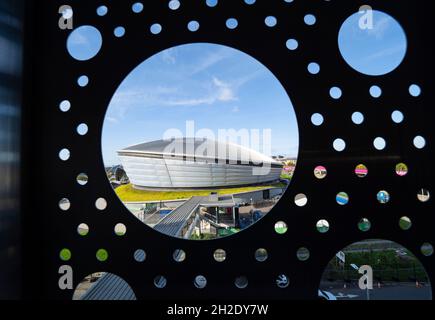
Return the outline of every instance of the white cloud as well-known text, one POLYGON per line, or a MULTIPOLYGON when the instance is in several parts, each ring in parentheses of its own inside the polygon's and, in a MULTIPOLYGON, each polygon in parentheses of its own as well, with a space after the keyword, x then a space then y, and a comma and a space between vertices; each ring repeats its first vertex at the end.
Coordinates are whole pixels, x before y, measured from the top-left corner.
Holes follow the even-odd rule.
POLYGON ((390 22, 392 21, 390 17, 384 17, 384 18, 377 20, 376 18, 374 21, 374 25, 372 29, 368 29, 368 33, 376 37, 376 39, 383 39, 386 32, 390 26, 390 22))
POLYGON ((174 49, 168 49, 164 51, 163 51, 162 55, 162 59, 165 63, 173 65, 177 62, 175 53, 174 49))

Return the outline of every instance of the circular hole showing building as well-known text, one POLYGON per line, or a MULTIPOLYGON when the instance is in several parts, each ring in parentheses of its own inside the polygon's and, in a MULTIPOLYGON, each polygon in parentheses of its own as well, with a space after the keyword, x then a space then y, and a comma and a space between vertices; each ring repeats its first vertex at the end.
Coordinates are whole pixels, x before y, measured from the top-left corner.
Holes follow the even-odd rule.
MULTIPOLYGON (((319 293, 324 300, 347 300, 351 301, 368 300, 374 301, 379 300, 383 301, 396 300, 432 300, 432 290, 429 277, 420 260, 407 249, 396 243, 381 239, 369 239, 349 245, 333 256, 325 268, 319 287, 319 293)), ((428 246, 426 254, 432 252, 428 246)))
POLYGON ((165 288, 167 284, 167 280, 163 275, 162 277, 161 275, 154 278, 154 284, 156 288, 161 289, 165 288))
POLYGON ((363 232, 368 232, 371 228, 371 222, 366 218, 364 218, 360 220, 358 224, 358 229, 363 232))
POLYGON ((207 285, 207 280, 205 276, 199 275, 195 277, 194 282, 194 286, 199 289, 204 289, 207 285))
POLYGON ((429 201, 431 196, 429 191, 426 189, 420 189, 417 194, 417 198, 420 202, 424 203, 429 201))
POLYGON ((186 252, 184 250, 178 249, 174 251, 173 256, 174 261, 178 262, 179 263, 184 262, 186 259, 186 252))
POLYGON ((406 216, 405 216, 401 218, 400 218, 399 222, 399 226, 402 230, 406 231, 411 229, 412 225, 412 222, 410 218, 406 216))
POLYGON ((309 260, 310 256, 310 252, 307 248, 303 247, 299 249, 298 249, 297 253, 297 257, 299 261, 305 261, 309 260))
POLYGON ((407 165, 403 163, 400 163, 396 165, 396 173, 399 177, 403 177, 407 175, 408 173, 408 167, 407 165))
POLYGON ((377 195, 377 199, 379 203, 383 204, 387 204, 390 200, 390 196, 389 192, 382 190, 384 191, 379 191, 377 195))
POLYGON ((336 201, 339 205, 344 206, 348 204, 349 202, 349 195, 345 192, 339 192, 336 197, 336 201))
POLYGON ((314 175, 317 179, 321 180, 326 178, 327 174, 327 169, 323 166, 317 166, 314 170, 314 175))
POLYGON ((281 235, 285 234, 288 230, 287 224, 285 222, 281 221, 280 221, 276 223, 274 228, 276 233, 281 235))
POLYGON ((105 272, 96 272, 87 276, 79 283, 74 292, 73 296, 73 300, 108 301, 129 301, 136 300, 136 297, 132 289, 126 281, 119 277, 113 274, 105 272))
POLYGON ((81 224, 77 227, 77 231, 80 236, 87 236, 89 232, 89 226, 87 224, 83 223, 81 224))
POLYGON ((299 135, 295 112, 286 90, 270 70, 250 56, 238 50, 221 45, 206 43, 194 43, 171 48, 158 53, 137 66, 121 83, 114 94, 107 110, 103 127, 102 148, 106 174, 115 193, 133 215, 148 226, 161 233, 178 238, 194 240, 210 240, 236 234, 254 224, 271 211, 290 185, 296 165, 299 145, 299 135), (265 105, 274 111, 265 113, 265 105))
POLYGON ((85 186, 88 182, 89 179, 87 174, 83 173, 82 173, 78 175, 76 179, 78 184, 82 186, 85 186))
POLYGON ((328 221, 323 219, 324 220, 319 220, 316 225, 317 231, 321 233, 327 233, 329 231, 330 227, 329 223, 328 221))
POLYGON ((255 253, 255 259, 259 262, 263 262, 267 260, 268 258, 268 253, 266 249, 262 248, 258 249, 257 249, 255 253))
POLYGON ((63 211, 68 211, 71 207, 71 203, 69 199, 65 198, 64 198, 59 201, 59 208, 63 211))
POLYGON ((240 289, 244 289, 247 288, 248 284, 248 280, 246 276, 240 276, 235 279, 235 286, 240 289))
POLYGON ((306 195, 301 193, 302 194, 297 194, 295 197, 295 204, 299 207, 303 207, 307 205, 308 201, 308 199, 306 195))
POLYGON ((145 261, 146 259, 146 252, 144 250, 140 249, 139 249, 134 252, 134 260, 137 262, 141 263, 145 261))
POLYGON ((276 284, 279 288, 284 289, 288 287, 290 283, 290 281, 287 275, 283 274, 282 274, 278 276, 276 280, 276 284))

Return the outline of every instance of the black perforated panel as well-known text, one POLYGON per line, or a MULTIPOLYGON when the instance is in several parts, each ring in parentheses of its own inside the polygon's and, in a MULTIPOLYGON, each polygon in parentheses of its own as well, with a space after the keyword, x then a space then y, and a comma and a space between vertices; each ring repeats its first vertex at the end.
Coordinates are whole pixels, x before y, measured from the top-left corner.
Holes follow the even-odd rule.
POLYGON ((69 32, 58 28, 58 9, 64 1, 37 1, 33 27, 35 48, 30 58, 35 64, 33 93, 36 98, 27 105, 26 122, 32 136, 27 139, 28 154, 32 157, 34 170, 27 180, 29 186, 26 201, 28 241, 28 268, 37 267, 41 260, 43 278, 30 289, 48 298, 71 299, 74 290, 60 290, 58 286, 58 268, 65 264, 72 266, 76 285, 88 274, 100 271, 112 272, 127 281, 139 299, 204 299, 208 298, 315 299, 323 270, 335 253, 351 243, 365 239, 388 239, 404 245, 420 259, 434 284, 434 257, 424 257, 419 250, 424 242, 435 244, 433 228, 435 223, 433 201, 422 203, 417 200, 417 191, 423 187, 433 192, 434 171, 431 166, 434 158, 433 139, 434 102, 432 73, 434 66, 428 1, 310 1, 296 0, 292 2, 257 0, 253 6, 241 0, 221 0, 213 9, 200 0, 184 0, 177 11, 168 10, 167 1, 146 0, 142 14, 134 14, 131 9, 132 1, 69 1, 73 8, 75 26, 94 25, 104 37, 101 52, 92 60, 81 62, 72 59, 65 47, 69 32), (263 220, 247 230, 232 237, 206 242, 195 242, 169 238, 150 229, 132 216, 115 195, 106 177, 101 154, 101 132, 106 109, 119 84, 132 69, 149 57, 166 48, 192 42, 206 42, 226 45, 248 53, 269 68, 282 83, 292 100, 297 115, 300 138, 298 166, 290 187, 277 206, 263 220), (381 77, 371 77, 356 72, 344 62, 336 45, 340 25, 364 3, 387 13, 400 22, 407 34, 408 50, 405 60, 394 72, 381 77), (398 226, 398 219, 405 215, 412 219, 414 227, 405 233, 398 226), (257 248, 267 248, 270 258, 264 263, 255 262, 254 253, 257 248), (347 191, 351 200, 347 206, 339 206, 334 198, 339 191, 347 191), (365 179, 357 178, 353 170, 362 162, 371 170, 365 179), (291 285, 285 289, 278 288, 275 281, 279 274, 289 275, 291 285), (208 282, 206 289, 197 290, 192 281, 198 275, 206 275, 208 282), (227 261, 218 264, 213 258, 213 251, 219 248, 227 250, 227 261), (395 167, 398 162, 405 162, 410 169, 407 177, 397 177, 395 167), (187 255, 186 261, 178 264, 171 259, 174 249, 183 249, 187 255), (274 232, 274 225, 277 221, 286 221, 290 230, 282 236, 274 232), (317 180, 312 171, 320 164, 328 169, 327 179, 317 180), (316 230, 316 221, 326 219, 330 224, 330 231, 323 235, 316 230), (295 253, 301 247, 307 247, 311 254, 309 261, 300 262, 295 253), (369 218, 373 228, 365 234, 356 225, 361 218, 369 218), (249 281, 248 288, 241 290, 234 286, 234 278, 245 275, 249 281), (365 122, 360 127, 352 123, 351 116, 356 110, 365 114, 365 122), (380 190, 387 190, 391 196, 389 204, 380 204, 375 197, 380 190), (294 196, 299 193, 307 194, 308 204, 302 208, 294 205, 294 196), (346 140, 347 148, 340 154, 331 146, 337 137, 346 140), (168 282, 166 288, 157 290, 152 281, 157 275, 165 276, 168 282), (124 237, 115 237, 113 227, 120 222, 126 225, 128 232, 124 237), (390 120, 393 110, 402 110, 406 120, 399 125, 390 120), (87 237, 80 237, 75 230, 83 221, 92 229, 87 237), (426 147, 420 151, 413 146, 413 138, 420 135, 426 138, 426 147), (388 145, 382 152, 373 148, 373 139, 384 137, 388 145), (331 99, 328 92, 332 86, 340 87, 344 95, 338 100, 331 99), (274 28, 265 27, 264 20, 267 15, 274 15, 280 23, 274 28), (384 92, 380 99, 369 96, 369 87, 379 85, 384 92), (76 183, 76 175, 83 172, 89 175, 89 183, 82 187, 76 183), (137 249, 146 250, 147 260, 137 264, 133 256, 137 249), (326 122, 317 128, 310 121, 314 113, 322 114, 326 122), (317 62, 322 68, 317 76, 306 71, 309 62, 317 62), (102 247, 110 253, 107 261, 99 262, 94 255, 102 247), (420 97, 412 97, 407 90, 414 83, 423 88, 420 97), (57 204, 61 198, 70 198, 71 208, 64 213, 57 204), (200 21, 201 28, 195 33, 187 31, 187 23, 192 20, 200 21), (104 197, 109 204, 103 212, 95 209, 95 200, 104 197), (71 261, 62 262, 58 254, 65 247, 72 252, 71 261), (226 29, 225 22, 230 17, 238 18, 238 27, 234 30, 226 29), (57 107, 65 98, 71 102, 71 110, 65 114, 57 107), (314 26, 305 25, 304 16, 309 13, 314 14, 318 20, 314 26), (62 148, 70 149, 71 156, 68 161, 60 161, 58 155, 62 148), (288 51, 286 41, 291 38, 299 40, 298 50, 288 51), (75 129, 82 122, 90 127, 87 135, 79 136, 75 129), (150 34, 149 26, 159 22, 164 30, 158 35, 150 34), (113 29, 123 25, 127 31, 123 38, 113 37, 113 29), (103 17, 96 15, 96 8, 102 4, 108 5, 109 13, 103 17), (89 84, 83 88, 76 84, 78 77, 84 74, 89 77, 89 84))

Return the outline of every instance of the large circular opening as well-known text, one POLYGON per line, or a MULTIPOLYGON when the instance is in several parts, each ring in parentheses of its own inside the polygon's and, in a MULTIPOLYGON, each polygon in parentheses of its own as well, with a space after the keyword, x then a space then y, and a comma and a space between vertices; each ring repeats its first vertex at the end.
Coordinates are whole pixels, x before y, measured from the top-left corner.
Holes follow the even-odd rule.
POLYGON ((395 242, 375 239, 363 241, 352 244, 336 254, 329 263, 324 271, 319 290, 319 296, 327 300, 432 300, 432 289, 429 277, 421 261, 407 249, 395 242))
POLYGON ((292 178, 298 153, 299 136, 295 113, 286 91, 271 71, 254 58, 236 49, 216 44, 197 43, 174 47, 163 51, 144 61, 127 76, 114 94, 105 117, 102 139, 102 151, 107 175, 116 194, 133 215, 155 230, 170 236, 186 239, 202 240, 219 238, 237 233, 258 221, 271 210, 283 195, 292 178))
POLYGON ((352 68, 361 73, 372 76, 377 76, 384 75, 393 71, 401 64, 405 57, 407 49, 407 38, 404 30, 398 21, 388 14, 381 11, 375 10, 367 6, 362 6, 360 11, 350 16, 343 24, 340 30, 338 39, 339 49, 341 54, 344 59, 352 68))

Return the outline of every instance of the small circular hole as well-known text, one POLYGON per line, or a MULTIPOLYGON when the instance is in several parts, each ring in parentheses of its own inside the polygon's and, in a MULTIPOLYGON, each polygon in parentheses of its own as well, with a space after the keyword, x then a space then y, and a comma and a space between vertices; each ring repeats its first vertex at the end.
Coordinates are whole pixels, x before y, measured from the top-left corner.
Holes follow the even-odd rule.
POLYGON ((339 205, 344 206, 348 204, 349 202, 349 197, 347 193, 345 192, 339 192, 336 197, 336 201, 339 205))
POLYGON ((199 22, 197 21, 190 21, 188 24, 188 30, 192 32, 195 32, 199 30, 200 26, 199 22))
POLYGON ((78 175, 76 179, 78 184, 82 186, 85 186, 88 182, 89 178, 88 177, 85 173, 82 173, 78 175))
POLYGON ((59 201, 59 208, 63 211, 67 211, 71 208, 71 204, 69 199, 65 198, 64 198, 59 201))
POLYGON ((310 252, 307 248, 303 247, 299 249, 298 248, 297 255, 297 259, 300 261, 305 261, 309 260, 310 256, 310 252))
POLYGON ((226 259, 226 251, 222 249, 216 249, 213 254, 213 258, 218 262, 224 262, 226 259))
POLYGON ((178 10, 180 8, 181 4, 179 0, 171 0, 168 5, 171 10, 178 10))
POLYGON ((104 249, 99 249, 96 253, 96 257, 98 261, 103 262, 107 261, 109 257, 108 251, 104 249))
POLYGON ((86 87, 89 83, 89 78, 85 75, 83 75, 78 78, 77 82, 80 87, 86 87))
POLYGON ((418 149, 424 149, 426 145, 426 141, 424 137, 420 136, 416 136, 418 137, 415 137, 413 142, 415 147, 418 149))
POLYGON ((87 224, 83 223, 81 224, 77 227, 77 231, 80 236, 87 236, 89 232, 89 226, 87 224))
POLYGON ((371 223, 368 219, 364 218, 359 221, 358 226, 359 230, 363 232, 368 232, 371 228, 371 223))
POLYGON ((139 13, 143 11, 144 7, 145 6, 141 3, 139 2, 132 4, 132 11, 135 13, 139 13))
POLYGON ((433 255, 434 251, 434 250, 433 246, 429 243, 424 243, 421 248, 421 251, 424 256, 429 257, 433 255))
POLYGON ((72 256, 72 254, 70 250, 65 248, 60 251, 59 256, 62 261, 67 261, 71 260, 72 256))
POLYGON ((361 165, 356 166, 355 170, 355 174, 360 178, 365 178, 368 174, 368 168, 363 164, 359 164, 361 165))
POLYGON ((317 113, 316 113, 312 115, 311 120, 312 124, 315 126, 321 126, 324 122, 324 118, 321 114, 317 113))
POLYGON ((414 84, 409 87, 409 92, 411 96, 416 97, 420 96, 422 91, 420 87, 418 85, 414 84))
POLYGON ((381 151, 385 149, 387 144, 385 139, 381 137, 378 137, 374 140, 373 144, 376 150, 381 151))
POLYGON ((106 209, 107 207, 107 203, 106 199, 102 198, 98 198, 95 203, 95 205, 97 209, 102 211, 106 209))
POLYGON ((320 65, 317 63, 313 62, 308 65, 308 69, 309 73, 313 74, 314 75, 319 74, 320 70, 320 65))
POLYGON ((135 251, 134 256, 135 261, 141 263, 145 261, 146 259, 146 254, 144 250, 140 249, 139 249, 135 251))
POLYGON ((206 0, 206 2, 207 6, 212 7, 213 7, 217 6, 218 2, 218 0, 206 0))
POLYGON ((205 276, 199 275, 195 277, 194 282, 194 286, 199 289, 204 289, 207 285, 207 280, 205 276))
POLYGON ((299 45, 297 40, 293 39, 290 39, 286 41, 286 46, 289 50, 293 51, 297 49, 299 45))
POLYGON ((269 16, 265 18, 265 22, 266 26, 271 27, 275 27, 277 25, 277 21, 276 17, 273 16, 269 16))
POLYGON ((150 31, 151 33, 155 35, 160 34, 163 29, 161 25, 157 23, 152 25, 151 24, 150 31))
POLYGON ((85 124, 84 123, 80 124, 77 128, 77 133, 82 136, 86 135, 88 132, 88 126, 85 124))
POLYGON ((245 289, 248 285, 248 281, 247 277, 243 276, 242 276, 235 278, 235 286, 240 289, 245 289))
POLYGON ((391 117, 392 117, 393 122, 397 124, 399 124, 403 122, 404 120, 404 116, 402 112, 397 110, 393 112, 391 117))
POLYGON ((108 9, 107 6, 106 6, 102 5, 104 6, 99 6, 97 9, 97 15, 100 16, 104 16, 108 13, 108 9))
POLYGON ((279 288, 284 289, 288 287, 290 283, 288 276, 284 274, 282 274, 278 276, 276 280, 276 283, 279 288))
POLYGON ((336 139, 333 143, 333 147, 337 152, 341 152, 345 150, 346 148, 346 142, 342 139, 336 139))
POLYGON ((285 234, 288 230, 287 224, 285 222, 281 221, 280 221, 276 223, 274 227, 276 233, 281 235, 285 234))
POLYGON ((314 170, 314 175, 317 179, 321 180, 326 178, 327 174, 327 169, 323 166, 317 166, 314 170))
POLYGON ((403 177, 407 175, 409 171, 408 168, 408 166, 404 163, 400 163, 396 165, 396 174, 401 177, 403 177))
POLYGON ((429 191, 426 189, 420 189, 418 193, 417 192, 417 197, 420 202, 424 203, 429 201, 431 196, 429 191))
POLYGON ((226 22, 226 24, 227 28, 232 30, 237 28, 238 24, 238 23, 237 19, 233 18, 229 18, 226 22))
POLYGON ((121 26, 114 28, 114 35, 118 38, 123 37, 125 34, 125 28, 121 26))
POLYGON ((353 123, 357 125, 361 125, 364 121, 365 120, 364 115, 360 112, 354 112, 352 115, 352 119, 353 123))
POLYGON ((410 218, 406 216, 405 216, 401 218, 400 218, 399 222, 399 226, 402 230, 406 231, 411 229, 412 225, 412 222, 410 218))
POLYGON ((308 201, 308 199, 306 195, 301 193, 295 196, 295 204, 299 207, 303 207, 307 205, 308 201))
POLYGON ((371 96, 374 98, 378 98, 381 97, 382 93, 382 89, 378 86, 374 85, 376 86, 372 86, 369 91, 371 96))
POLYGON ((327 233, 329 231, 330 227, 329 223, 328 221, 323 219, 324 220, 319 220, 316 225, 317 231, 321 233, 327 233))
POLYGON ((342 96, 342 90, 338 87, 332 87, 330 90, 330 94, 331 98, 335 99, 336 100, 340 99, 342 96))
POLYGON ((163 276, 158 276, 154 278, 154 284, 156 288, 162 289, 166 287, 167 283, 167 279, 163 276))
POLYGON ((62 101, 59 105, 59 109, 63 112, 67 112, 71 109, 71 105, 70 101, 66 100, 62 101))
POLYGON ((307 14, 306 16, 305 14, 304 20, 305 24, 309 25, 310 26, 314 25, 315 24, 317 20, 315 16, 312 14, 307 14))
POLYGON ((124 236, 126 234, 127 230, 126 226, 124 224, 120 223, 115 226, 114 231, 117 236, 124 236))
POLYGON ((383 191, 378 192, 377 197, 378 202, 382 204, 387 204, 390 200, 390 194, 386 191, 383 190, 383 191))
POLYGON ((69 150, 65 148, 63 149, 59 152, 59 157, 62 161, 66 161, 70 159, 70 155, 71 155, 69 150))

